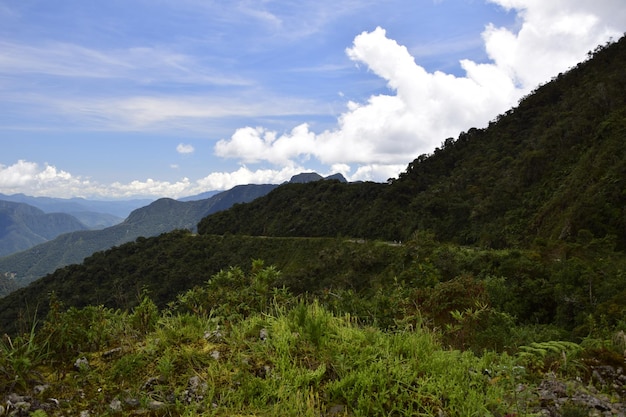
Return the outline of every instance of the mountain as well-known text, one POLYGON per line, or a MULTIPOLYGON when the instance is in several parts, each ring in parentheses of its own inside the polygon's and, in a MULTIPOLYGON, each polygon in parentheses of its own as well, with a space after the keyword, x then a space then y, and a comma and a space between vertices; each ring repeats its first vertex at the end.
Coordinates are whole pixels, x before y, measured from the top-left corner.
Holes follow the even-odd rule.
MULTIPOLYGON (((138 237, 149 237, 177 229, 195 230, 198 223, 202 218, 210 214, 227 209, 236 204, 249 202, 270 192, 280 186, 273 184, 251 184, 236 186, 229 190, 218 193, 207 199, 195 200, 193 196, 183 201, 166 198, 160 199, 146 206, 135 210, 121 223, 99 230, 84 230, 66 234, 50 241, 0 259, 0 273, 12 273, 12 281, 4 285, 0 283, 0 296, 7 295, 2 289, 13 288, 25 285, 63 266, 80 262, 93 253, 134 240, 138 237)), ((307 174, 293 177, 298 181, 316 181, 323 178, 316 174, 307 174)), ((336 174, 328 178, 334 178, 345 181, 341 174, 336 174)), ((55 199, 42 199, 51 204, 59 204, 55 199)), ((4 278, 0 274, 0 281, 4 278)))
POLYGON ((233 233, 274 236, 335 236, 340 235, 405 241, 417 231, 432 231, 438 240, 496 248, 527 246, 548 241, 575 241, 583 236, 614 239, 619 248, 626 249, 626 148, 623 141, 626 136, 626 38, 596 50, 592 58, 549 82, 522 99, 517 106, 494 120, 484 129, 471 128, 456 139, 448 138, 430 155, 421 155, 408 165, 407 169, 387 184, 346 184, 317 182, 283 187, 259 200, 204 218, 197 228, 201 234, 233 233))
POLYGON ((110 214, 117 217, 124 219, 134 210, 144 206, 152 202, 152 199, 111 200, 90 200, 82 198, 68 198, 70 199, 47 197, 34 197, 21 194, 6 195, 0 193, 0 199, 2 200, 26 203, 47 212, 62 212, 66 213, 79 212, 93 212, 110 214))
POLYGON ((100 229, 111 226, 121 222, 129 215, 131 211, 144 206, 153 201, 148 199, 118 200, 107 201, 101 200, 89 200, 81 198, 73 198, 69 199, 46 197, 34 197, 21 194, 6 195, 0 193, 0 200, 25 203, 38 208, 47 213, 66 213, 75 217, 90 229, 100 229))
MULTIPOLYGON (((465 260, 461 249, 456 261, 446 249, 437 255, 427 254, 425 261, 438 263, 438 279, 452 279, 465 269, 486 276, 510 276, 505 290, 522 296, 531 290, 538 301, 530 307, 511 307, 509 314, 530 320, 558 316, 565 322, 579 316, 573 312, 583 303, 591 310, 599 298, 605 301, 626 291, 620 267, 613 259, 622 259, 626 243, 626 150, 622 144, 626 133, 626 39, 594 51, 593 57, 541 87, 520 101, 518 106, 495 119, 486 129, 471 129, 445 141, 433 154, 418 156, 398 178, 384 183, 344 183, 332 180, 264 186, 252 199, 250 186, 238 187, 204 201, 186 202, 163 199, 132 213, 123 224, 101 231, 116 238, 107 242, 108 247, 171 228, 193 228, 193 222, 204 215, 198 226, 199 239, 185 235, 183 245, 178 234, 164 234, 157 240, 129 242, 122 250, 93 254, 90 268, 77 266, 57 271, 16 295, 23 301, 62 286, 73 305, 81 305, 86 298, 100 300, 108 290, 94 299, 93 293, 112 286, 111 278, 124 283, 121 298, 140 277, 127 282, 142 266, 134 263, 151 258, 152 272, 144 271, 152 289, 169 287, 165 280, 175 270, 179 289, 203 275, 201 266, 191 267, 189 259, 220 256, 210 268, 225 268, 245 252, 246 259, 256 253, 288 260, 290 252, 313 237, 345 238, 354 243, 364 238, 384 240, 383 247, 410 240, 406 253, 382 256, 399 264, 399 277, 420 270, 416 283, 429 282, 429 264, 415 269, 413 248, 433 247, 424 237, 432 235, 436 241, 465 245, 470 248, 542 250, 527 256, 513 251, 509 260, 488 260, 486 268, 471 269, 488 259, 465 260), (232 238, 227 249, 215 243, 214 236, 234 236, 241 240, 246 235, 258 235, 257 248, 248 252, 239 251, 242 242, 232 238), (285 237, 281 247, 266 251, 273 237, 285 237), (586 292, 576 299, 569 295, 583 288, 586 292), (133 253, 138 261, 122 260, 133 253), (571 279, 582 280, 582 284, 570 284, 571 279), (214 243, 203 247, 204 238, 214 243), (249 198, 249 203, 232 205, 249 198), (175 241, 169 250, 160 250, 175 241)), ((103 248, 102 239, 88 239, 94 232, 77 232, 59 237, 58 253, 43 250, 44 244, 32 249, 30 257, 17 259, 21 254, 0 260, 0 271, 14 271, 22 284, 44 274, 32 272, 47 257, 67 263, 81 262, 64 247, 89 248, 90 253, 103 248)), ((319 249, 308 254, 335 269, 350 262, 357 272, 347 284, 359 289, 358 278, 378 264, 372 248, 357 256, 357 250, 319 249)), ((616 299, 608 311, 619 311, 624 302, 616 299)), ((315 267, 309 266, 315 283, 315 267)), ((159 291, 163 298, 172 293, 159 291)))
POLYGON ((18 203, 0 200, 0 256, 4 256, 27 249, 52 239, 64 233, 88 229, 85 225, 71 215, 64 213, 45 213, 39 209, 23 203, 18 203))
POLYGON ((182 201, 193 201, 207 199, 219 193, 221 191, 217 191, 213 190, 215 191, 209 191, 194 195, 180 198, 177 200, 182 201))
POLYGON ((82 262, 83 259, 93 253, 143 237, 155 236, 176 229, 187 229, 194 230, 200 219, 209 214, 226 209, 236 203, 248 202, 273 190, 278 185, 242 185, 215 195, 209 199, 184 202, 166 198, 159 199, 144 207, 134 210, 122 223, 100 230, 82 230, 64 234, 50 241, 0 259, 0 271, 14 273, 14 281, 19 286, 23 286, 65 265, 82 262))
MULTIPOLYGON (((597 49, 590 59, 538 89, 484 129, 472 129, 446 141, 431 155, 418 156, 398 178, 384 184, 320 181, 273 186, 265 196, 204 217, 196 232, 176 230, 96 252, 80 264, 68 265, 0 299, 0 367, 0 393, 9 407, 26 397, 22 411, 41 415, 63 408, 64 413, 131 414, 198 414, 327 415, 447 414, 517 415, 521 409, 539 415, 623 414, 626 398, 623 381, 626 307, 626 149, 626 40, 597 49), (36 401, 43 385, 46 397, 62 401, 36 401)), ((127 229, 163 225, 174 215, 181 225, 190 213, 208 208, 208 203, 161 199, 127 217, 127 229)), ((13 273, 0 274, 0 286, 12 287, 13 273)), ((247 196, 250 190, 244 187, 232 192, 247 196)), ((225 207, 235 197, 220 199, 225 207)))
POLYGON ((334 174, 326 177, 323 177, 317 173, 313 172, 308 173, 302 173, 292 176, 289 183, 303 183, 316 182, 322 180, 336 180, 341 182, 346 183, 347 181, 343 175, 339 173, 334 174))

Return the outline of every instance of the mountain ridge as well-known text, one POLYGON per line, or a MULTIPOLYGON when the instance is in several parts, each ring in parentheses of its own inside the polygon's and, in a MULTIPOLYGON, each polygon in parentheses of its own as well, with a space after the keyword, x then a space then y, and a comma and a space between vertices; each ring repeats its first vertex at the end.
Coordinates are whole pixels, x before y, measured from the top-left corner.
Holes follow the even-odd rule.
MULTIPOLYGON (((437 285, 455 281, 463 294, 465 273, 498 296, 494 300, 510 318, 523 318, 525 323, 556 323, 582 336, 588 329, 587 314, 610 317, 614 324, 623 317, 626 289, 623 278, 626 235, 626 149, 623 145, 626 134, 626 39, 596 51, 593 57, 522 99, 517 107, 498 117, 485 129, 472 128, 455 139, 449 138, 430 155, 417 156, 397 178, 384 183, 321 181, 287 184, 273 189, 264 196, 204 217, 198 225, 198 234, 179 230, 148 239, 140 238, 108 251, 94 253, 87 262, 63 268, 0 300, 0 308, 10 308, 1 320, 10 324, 28 299, 43 302, 48 293, 57 288, 71 307, 106 301, 110 307, 132 307, 133 294, 140 294, 144 285, 153 291, 160 305, 166 305, 182 291, 209 278, 206 273, 233 265, 243 265, 261 255, 293 273, 286 283, 302 292, 314 289, 330 294, 336 285, 358 294, 362 291, 378 292, 397 282, 438 292, 437 285), (292 255, 306 245, 331 241, 299 254, 297 262, 292 255)), ((164 200, 156 204, 175 205, 174 201, 164 200)))
POLYGON ((53 239, 59 235, 70 232, 87 229, 87 226, 71 215, 66 213, 45 213, 41 210, 27 204, 0 200, 0 256, 5 256, 53 239))
POLYGON ((11 285, 0 286, 0 296, 8 294, 1 292, 3 288, 12 288, 23 286, 57 269, 70 264, 79 263, 95 252, 100 251, 135 240, 139 237, 147 237, 154 236, 177 229, 195 230, 198 222, 206 215, 230 208, 234 204, 248 202, 268 193, 280 186, 276 184, 250 184, 236 186, 229 190, 220 192, 206 199, 182 201, 168 198, 157 199, 146 206, 133 210, 123 222, 101 230, 85 230, 75 231, 59 236, 54 239, 23 251, 0 258, 0 271, 13 273, 11 285))
POLYGON ((387 184, 373 185, 311 183, 280 189, 254 202, 208 216, 198 226, 199 233, 208 234, 232 233, 275 236, 334 236, 338 234, 386 240, 406 240, 418 231, 432 231, 439 240, 496 248, 527 246, 543 241, 562 240, 575 241, 580 233, 600 238, 612 236, 619 248, 626 248, 626 216, 620 215, 626 206, 626 148, 622 145, 626 132, 626 83, 623 70, 626 66, 626 38, 598 49, 590 59, 541 86, 520 101, 518 106, 497 117, 484 129, 471 128, 455 138, 447 138, 431 155, 421 155, 407 165, 407 169, 387 184), (330 195, 342 196, 343 201, 331 200, 330 195), (319 193, 328 198, 316 198, 319 193))

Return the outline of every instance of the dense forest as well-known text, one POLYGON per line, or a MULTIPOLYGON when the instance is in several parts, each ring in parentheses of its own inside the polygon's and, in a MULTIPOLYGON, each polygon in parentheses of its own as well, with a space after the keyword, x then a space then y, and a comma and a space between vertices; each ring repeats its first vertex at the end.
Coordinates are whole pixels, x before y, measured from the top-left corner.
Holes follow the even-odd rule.
POLYGON ((201 219, 197 234, 185 229, 133 241, 93 255, 80 264, 67 266, 0 300, 0 325, 0 394, 5 400, 0 415, 212 415, 407 416, 532 415, 553 416, 624 415, 626 388, 626 154, 626 38, 590 53, 589 59, 534 91, 484 129, 471 129, 445 141, 433 154, 417 157, 402 174, 384 184, 329 181, 281 185, 262 198, 201 219))
POLYGON ((536 241, 575 241, 580 230, 599 238, 612 235, 620 249, 626 248, 626 153, 624 145, 626 134, 626 79, 624 72, 626 52, 622 41, 610 47, 598 49, 591 59, 540 87, 519 102, 517 107, 500 116, 484 129, 471 128, 456 139, 448 138, 430 155, 421 155, 408 165, 407 170, 385 185, 369 183, 341 184, 315 183, 302 186, 279 187, 270 195, 246 205, 203 219, 199 226, 200 233, 234 233, 277 236, 357 236, 390 240, 405 240, 418 229, 432 231, 439 240, 493 248, 528 247, 536 241))

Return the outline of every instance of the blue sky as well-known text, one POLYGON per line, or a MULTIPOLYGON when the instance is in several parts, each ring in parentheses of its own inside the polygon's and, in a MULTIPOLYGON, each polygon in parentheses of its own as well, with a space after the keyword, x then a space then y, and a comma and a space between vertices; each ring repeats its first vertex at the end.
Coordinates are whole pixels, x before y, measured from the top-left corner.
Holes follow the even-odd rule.
POLYGON ((538 85, 579 62, 598 45, 622 36, 626 28, 626 13, 621 0, 377 0, 284 0, 230 1, 192 0, 0 0, 0 193, 93 198, 178 197, 250 183, 279 183, 302 171, 316 171, 324 175, 340 172, 350 180, 384 181, 401 173, 410 161, 470 127, 483 127, 538 85))

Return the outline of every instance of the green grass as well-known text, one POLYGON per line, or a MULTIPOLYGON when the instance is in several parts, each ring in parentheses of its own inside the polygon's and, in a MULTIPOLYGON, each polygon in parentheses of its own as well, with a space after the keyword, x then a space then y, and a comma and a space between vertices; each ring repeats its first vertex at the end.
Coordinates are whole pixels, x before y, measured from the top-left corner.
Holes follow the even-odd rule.
MULTIPOLYGON (((509 386, 506 380, 491 382, 478 371, 485 368, 505 370, 513 366, 513 359, 505 355, 487 355, 479 357, 471 353, 443 349, 435 333, 421 328, 410 331, 386 332, 377 328, 360 326, 349 316, 337 316, 316 302, 301 303, 289 308, 275 308, 273 313, 256 313, 239 321, 221 325, 222 337, 207 339, 206 334, 217 327, 214 320, 191 314, 163 314, 150 332, 128 332, 127 340, 117 340, 124 347, 116 358, 105 356, 103 351, 94 351, 86 356, 90 363, 89 369, 71 370, 60 380, 48 374, 49 391, 45 395, 66 399, 71 393, 82 392, 82 398, 63 402, 57 415, 77 414, 86 408, 98 415, 115 415, 108 405, 116 398, 123 402, 126 415, 134 411, 127 400, 134 399, 148 409, 155 400, 165 404, 158 412, 164 415, 199 415, 315 416, 324 415, 332 409, 354 416, 391 415, 485 415, 512 410, 513 405, 506 400, 509 386), (201 382, 202 389, 190 393, 189 383, 194 376, 201 382)), ((118 312, 118 319, 132 326, 127 315, 118 312)))
MULTIPOLYGON (((482 416, 528 415, 534 403, 533 386, 547 372, 572 378, 583 373, 579 358, 584 348, 576 343, 559 341, 529 342, 513 353, 454 349, 448 329, 428 327, 417 319, 398 321, 394 326, 376 326, 376 320, 365 322, 357 316, 311 297, 292 297, 285 291, 269 293, 259 279, 256 288, 244 286, 228 294, 220 290, 227 303, 210 309, 215 299, 215 280, 180 296, 185 308, 191 300, 209 299, 209 304, 194 302, 198 309, 181 308, 180 303, 160 312, 146 296, 133 312, 125 312, 90 306, 83 309, 55 307, 41 327, 23 336, 3 339, 0 344, 0 394, 19 391, 31 395, 34 384, 47 384, 48 388, 36 399, 44 404, 48 398, 58 399, 59 407, 45 410, 48 416, 77 415, 87 410, 93 415, 210 416, 482 416), (85 357, 90 365, 75 369, 72 365, 76 359, 85 357), (250 300, 256 307, 241 305, 250 300), (121 410, 110 404, 121 404, 121 410)), ((238 282, 255 282, 236 269, 218 276, 227 284, 238 282)), ((624 338, 617 337, 601 346, 608 353, 613 343, 619 349, 624 338)), ((256 264, 259 270, 251 272, 252 277, 274 272, 256 264)), ((458 334, 467 335, 466 324, 459 322, 458 334)))

